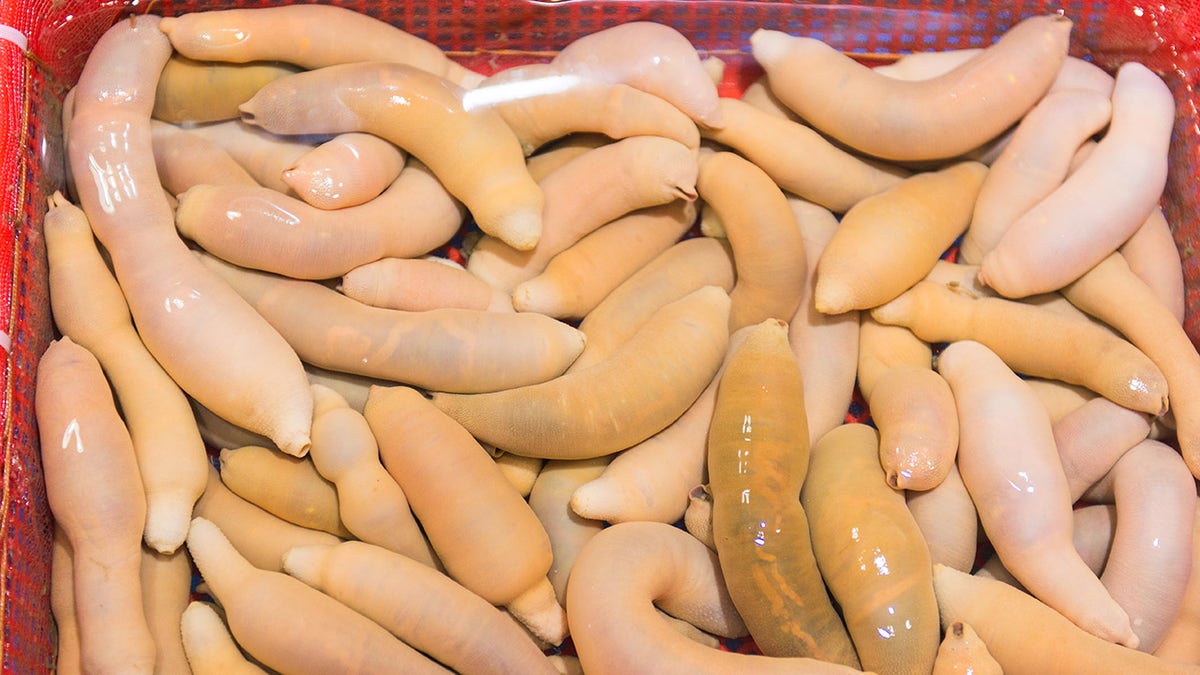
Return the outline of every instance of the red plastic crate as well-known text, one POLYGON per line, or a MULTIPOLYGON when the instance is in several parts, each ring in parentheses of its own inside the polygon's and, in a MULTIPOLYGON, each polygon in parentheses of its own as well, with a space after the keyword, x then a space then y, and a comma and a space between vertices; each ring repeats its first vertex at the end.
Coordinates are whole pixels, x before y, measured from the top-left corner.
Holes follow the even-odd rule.
MULTIPOLYGON (((1163 202, 1183 258, 1189 312, 1185 326, 1194 343, 1200 341, 1200 273, 1195 251, 1200 242, 1199 191, 1196 186, 1200 125, 1196 92, 1200 7, 1195 0, 1167 0, 1149 5, 1138 0, 1005 0, 880 0, 819 3, 751 0, 642 1, 422 0, 340 0, 333 2, 388 21, 436 43, 475 70, 488 71, 520 61, 544 59, 575 38, 621 22, 651 19, 677 28, 707 54, 722 56, 729 65, 721 93, 733 96, 759 72, 749 55, 748 36, 760 26, 819 38, 865 59, 890 59, 904 52, 983 46, 1026 15, 1061 11, 1074 20, 1072 52, 1111 70, 1129 59, 1143 62, 1164 77, 1176 95, 1178 115, 1171 158, 1172 167, 1163 202)), ((60 103, 99 36, 115 21, 133 12, 175 15, 189 11, 282 4, 265 0, 3 0, 0 4, 0 170, 5 188, 0 194, 0 422, 3 458, 0 506, 0 666, 4 673, 49 672, 52 664, 52 625, 48 595, 51 524, 38 457, 32 401, 35 363, 51 338, 44 250, 39 228, 48 195, 63 185, 60 103)))

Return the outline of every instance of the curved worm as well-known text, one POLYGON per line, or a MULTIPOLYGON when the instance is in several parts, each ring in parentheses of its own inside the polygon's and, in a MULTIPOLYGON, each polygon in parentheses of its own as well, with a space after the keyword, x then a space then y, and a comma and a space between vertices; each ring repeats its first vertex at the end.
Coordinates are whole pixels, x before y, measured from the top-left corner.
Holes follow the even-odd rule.
POLYGON ((729 296, 718 287, 706 286, 656 311, 634 335, 607 358, 587 368, 573 370, 545 382, 482 394, 432 393, 432 402, 482 441, 512 453, 545 458, 584 458, 611 454, 649 438, 675 420, 697 399, 718 368, 728 343, 729 296), (678 349, 681 344, 690 345, 687 350, 678 349))
POLYGON ((155 16, 142 16, 136 22, 123 20, 107 31, 90 55, 77 86, 68 152, 80 200, 95 233, 110 255, 112 265, 144 344, 183 390, 222 417, 269 437, 286 453, 301 456, 307 451, 312 402, 299 358, 286 342, 229 287, 197 261, 174 230, 174 218, 154 166, 150 116, 156 79, 172 49, 155 16))
POLYGON ((771 318, 789 321, 799 306, 806 276, 807 260, 804 249, 804 240, 786 196, 764 171, 748 160, 731 151, 702 154, 697 188, 701 198, 712 209, 721 222, 733 254, 736 280, 729 294, 732 302, 729 327, 730 331, 771 318))
POLYGON ((696 49, 684 34, 666 24, 648 21, 631 21, 600 30, 578 38, 562 48, 549 64, 557 71, 609 83, 621 82, 669 101, 697 122, 713 127, 721 127, 722 119, 717 104, 717 90, 696 49))
POLYGON ((512 290, 512 304, 519 311, 533 311, 559 318, 583 318, 618 286, 679 240, 694 223, 696 214, 695 201, 675 200, 667 204, 641 209, 620 217, 602 226, 552 258, 538 275, 520 283, 512 290))
POLYGON ((732 148, 757 165, 785 190, 838 213, 843 213, 864 197, 880 192, 900 182, 909 172, 882 163, 860 158, 836 146, 816 131, 796 121, 774 115, 739 99, 723 98, 719 100, 724 124, 718 129, 702 129, 703 136, 732 148))
POLYGON ((396 146, 377 136, 359 132, 348 132, 337 136, 315 147, 282 172, 280 178, 296 194, 307 203, 318 208, 335 209, 360 205, 378 196, 399 176, 405 163, 405 154, 396 146))
POLYGON ((1007 228, 1023 214, 1056 189, 1067 176, 1073 156, 1081 144, 1108 123, 1113 108, 1107 95, 1092 91, 1069 89, 1049 93, 1030 110, 1017 125, 1010 142, 991 165, 980 189, 971 220, 960 246, 960 257, 966 263, 977 264, 995 246, 1007 228))
POLYGON ((716 554, 682 530, 663 523, 627 522, 604 529, 581 554, 573 571, 575 582, 568 587, 568 605, 574 643, 584 670, 599 675, 648 671, 670 675, 690 673, 782 673, 845 674, 859 671, 841 665, 805 658, 737 654, 708 648, 684 636, 655 609, 690 621, 703 630, 723 636, 744 635, 746 628, 731 602, 716 554))
POLYGON ((818 39, 793 37, 778 31, 759 29, 749 37, 754 55, 771 79, 773 89, 779 98, 813 126, 868 154, 892 160, 934 159, 952 157, 972 150, 1001 133, 1030 109, 1052 84, 1067 54, 1072 21, 1061 14, 1034 16, 1010 27, 998 41, 954 69, 937 77, 912 82, 882 76, 818 39))
POLYGON ((673 524, 686 514, 694 500, 693 488, 706 480, 706 447, 718 383, 730 357, 755 327, 748 326, 734 332, 730 336, 724 360, 712 380, 690 407, 664 430, 614 456, 601 476, 580 486, 571 497, 571 507, 578 515, 612 523, 633 520, 648 520, 673 524))
POLYGON ((998 354, 1014 370, 1024 375, 1054 378, 1085 386, 1127 407, 1155 415, 1162 415, 1168 408, 1167 383, 1160 369, 1143 353, 1130 343, 1100 325, 1042 307, 997 297, 969 298, 930 281, 921 281, 894 300, 872 310, 872 316, 882 323, 908 326, 917 336, 929 342, 949 342, 968 339, 983 343, 998 354))
POLYGON ((641 135, 658 136, 673 139, 693 149, 699 145, 699 132, 695 124, 684 112, 667 100, 624 83, 599 81, 573 74, 564 74, 552 64, 532 64, 505 69, 485 79, 469 96, 496 110, 513 129, 528 156, 551 141, 576 133, 601 133, 610 138, 618 139, 641 135))
POLYGON ((1197 499, 1195 480, 1175 449, 1160 442, 1148 439, 1137 444, 1120 457, 1106 477, 1084 495, 1089 502, 1114 502, 1116 506, 1116 526, 1109 555, 1100 578, 1113 597, 1128 612, 1141 651, 1154 653, 1181 608, 1187 583, 1192 573, 1192 540, 1197 499))
POLYGON ((164 19, 163 28, 177 52, 194 59, 235 62, 264 61, 284 61, 310 69, 341 63, 382 60, 408 63, 467 87, 476 85, 484 78, 451 60, 440 48, 424 39, 363 13, 346 8, 313 4, 300 4, 246 9, 233 9, 192 12, 164 19))
POLYGON ((1094 150, 1059 187, 1013 222, 996 244, 980 261, 980 279, 1006 297, 1021 297, 1057 289, 1074 280, 1119 247, 1143 223, 1162 195, 1167 175, 1167 156, 1175 120, 1175 101, 1169 88, 1161 78, 1140 63, 1130 62, 1119 68, 1112 96, 1112 118, 1107 131, 1094 150), (1074 223, 1089 222, 1086 233, 1072 233, 1074 223))
POLYGON ((543 193, 525 167, 525 156, 517 138, 498 113, 485 107, 465 108, 464 89, 430 73, 399 63, 362 62, 331 66, 286 76, 266 85, 240 107, 244 121, 278 134, 368 132, 389 140, 428 166, 451 194, 464 203, 481 229, 519 250, 529 250, 539 241, 542 225, 543 193))
POLYGON ((555 256, 605 224, 636 210, 683 200, 695 200, 697 175, 696 151, 670 139, 650 136, 637 136, 602 145, 570 160, 537 183, 545 197, 541 235, 536 245, 524 250, 516 249, 497 237, 485 236, 473 248, 466 265, 468 270, 499 289, 511 293, 517 285, 540 274, 555 256))
POLYGON ((587 336, 587 343, 578 359, 571 364, 567 372, 581 370, 602 361, 632 336, 657 309, 706 285, 720 286, 728 293, 735 283, 734 263, 726 241, 706 237, 695 237, 682 240, 657 256, 607 295, 579 324, 579 330, 587 336))
POLYGON ((465 215, 461 205, 450 196, 426 167, 415 161, 406 166, 382 194, 362 205, 335 210, 321 209, 267 187, 226 185, 197 185, 180 195, 175 224, 179 232, 216 256, 240 266, 274 272, 301 279, 327 279, 343 275, 354 267, 388 257, 412 257, 424 254, 448 242, 461 226, 465 215))

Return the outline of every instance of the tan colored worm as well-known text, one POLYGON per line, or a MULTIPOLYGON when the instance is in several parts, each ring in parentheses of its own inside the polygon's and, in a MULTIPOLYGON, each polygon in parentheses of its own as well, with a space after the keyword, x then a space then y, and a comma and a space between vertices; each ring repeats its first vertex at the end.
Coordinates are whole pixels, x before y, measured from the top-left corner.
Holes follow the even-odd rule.
POLYGON ((440 564, 414 516, 402 489, 387 472, 379 458, 378 445, 361 411, 351 408, 346 399, 329 387, 313 383, 315 409, 310 456, 317 471, 335 485, 338 508, 342 523, 359 540, 391 550, 434 568, 440 568, 440 564))
POLYGON ((157 169, 164 188, 171 194, 177 197, 191 187, 201 184, 230 184, 258 185, 257 181, 222 147, 210 140, 168 123, 153 121, 152 126, 152 145, 157 169))
POLYGON ((909 173, 902 169, 856 156, 835 145, 813 129, 796 121, 774 115, 739 99, 721 98, 720 103, 724 125, 718 129, 702 129, 704 137, 730 147, 757 165, 786 191, 842 214, 864 197, 880 192, 900 182, 909 173))
POLYGON ((417 258, 387 257, 357 266, 343 274, 338 289, 347 296, 371 306, 410 311, 419 311, 449 307, 484 311, 513 312, 513 302, 511 297, 480 279, 458 264, 436 256, 417 258))
POLYGON ((494 391, 548 380, 563 372, 581 351, 585 340, 579 331, 565 323, 537 314, 489 312, 448 308, 418 312, 407 312, 367 306, 313 281, 298 280, 236 267, 206 255, 202 262, 228 281, 270 322, 306 362, 324 368, 443 391, 466 392, 494 391))
POLYGON ((621 82, 643 91, 657 95, 673 104, 693 119, 708 126, 719 127, 722 123, 720 112, 716 105, 717 91, 711 76, 703 64, 697 50, 684 35, 670 25, 651 21, 632 21, 599 30, 576 39, 561 49, 550 62, 556 71, 604 82, 621 82))
POLYGON ((732 152, 702 153, 697 188, 701 198, 719 218, 733 254, 736 278, 730 297, 732 302, 729 330, 733 331, 744 326, 756 324, 768 318, 790 320, 799 306, 807 268, 803 237, 785 194, 764 171, 748 160, 732 152))
POLYGON ((266 85, 240 106, 243 120, 278 134, 368 132, 389 140, 428 166, 452 195, 464 202, 479 228, 519 250, 530 250, 540 238, 544 195, 525 167, 525 156, 517 138, 498 113, 487 108, 465 108, 464 90, 433 74, 400 63, 360 62, 325 67, 287 76, 266 85))
POLYGON ((846 674, 860 671, 815 659, 739 654, 708 648, 679 633, 672 624, 662 619, 658 609, 691 622, 709 633, 726 636, 745 635, 746 628, 730 600, 717 555, 687 533, 666 523, 630 522, 610 526, 597 535, 577 560, 574 572, 576 581, 567 588, 574 645, 586 672, 600 675, 644 671, 674 675, 688 673, 781 673, 846 674))
POLYGON ((237 106, 252 95, 264 84, 283 75, 297 72, 296 66, 280 62, 262 61, 235 64, 215 61, 200 61, 176 53, 169 58, 162 71, 156 92, 152 116, 157 119, 176 124, 213 122, 239 118, 237 106))
POLYGON ((601 133, 613 139, 642 135, 662 136, 693 148, 699 144, 699 133, 695 124, 684 112, 667 100, 624 83, 599 81, 564 72, 552 64, 546 63, 507 68, 485 79, 470 95, 498 112, 513 129, 528 156, 555 139, 578 133, 601 133))
POLYGON ((382 463, 402 489, 449 576, 495 605, 503 605, 538 637, 555 646, 567 636, 566 618, 547 575, 553 561, 550 541, 538 518, 471 434, 412 388, 400 386, 371 388, 364 414, 378 442, 382 463))
POLYGON ((1001 133, 1031 108, 1051 86, 1067 55, 1072 21, 1063 15, 1051 14, 1026 18, 1007 30, 997 42, 949 72, 925 80, 905 81, 881 75, 818 39, 794 37, 780 31, 759 29, 750 38, 753 54, 771 79, 773 90, 785 104, 818 129, 865 153, 892 160, 936 159, 952 157, 972 150, 1001 133))
POLYGON ((301 673, 343 672, 382 673, 390 672, 445 673, 450 671, 389 633, 386 629, 331 597, 284 573, 256 567, 240 554, 216 524, 200 516, 193 520, 188 537, 188 548, 210 594, 220 603, 232 634, 240 646, 258 661, 275 671, 301 673))
POLYGON ((553 561, 548 575, 560 604, 565 606, 567 585, 574 562, 584 547, 605 525, 604 521, 580 517, 569 505, 576 488, 600 476, 612 459, 607 457, 573 460, 549 460, 544 463, 528 495, 529 504, 547 532, 553 553, 553 561))
POLYGON ((584 317, 619 285, 680 239, 693 224, 696 213, 695 202, 676 200, 667 204, 638 210, 620 217, 598 228, 552 258, 538 275, 520 283, 512 290, 512 304, 519 311, 534 311, 564 319, 584 317))
POLYGON ((696 151, 670 139, 651 136, 637 136, 602 145, 571 160, 537 183, 545 196, 541 236, 536 245, 525 250, 517 250, 498 237, 485 236, 474 247, 467 262, 467 269, 494 286, 509 293, 519 284, 540 274, 555 256, 605 224, 636 210, 682 200, 696 199, 696 151))
POLYGON ((290 62, 308 69, 339 63, 382 60, 409 63, 467 87, 477 85, 483 78, 452 60, 433 43, 381 20, 347 8, 303 4, 265 8, 214 10, 188 13, 167 19, 162 26, 178 52, 194 59, 235 62, 266 61, 276 60, 290 62))
POLYGON ((729 297, 720 287, 706 286, 657 310, 630 339, 597 364, 543 382, 499 391, 473 394, 433 392, 432 402, 484 442, 513 453, 546 458, 584 458, 611 454, 652 437, 680 416, 704 390, 719 366, 728 342, 729 297), (678 348, 680 344, 690 345, 686 352, 678 348))
POLYGON ((749 326, 738 330, 730 335, 723 362, 709 384, 688 409, 666 428, 653 436, 615 455, 601 476, 578 487, 571 499, 571 510, 582 516, 611 523, 638 520, 673 523, 685 516, 691 502, 693 488, 706 480, 706 447, 718 383, 731 355, 742 343, 753 327, 749 326))
POLYGON ((806 280, 800 304, 789 322, 789 342, 804 374, 804 386, 810 443, 843 422, 852 398, 858 367, 860 312, 852 311, 836 315, 828 315, 817 311, 812 293, 817 265, 821 254, 836 230, 838 222, 829 210, 791 196, 789 201, 802 235, 807 259, 806 280))
POLYGON ((185 546, 167 555, 143 546, 142 551, 141 578, 145 615, 156 645, 155 673, 188 673, 188 665, 180 628, 182 616, 191 599, 192 567, 185 546))
POLYGON ((236 495, 223 484, 215 467, 210 469, 208 484, 204 493, 196 504, 195 515, 215 523, 243 556, 256 566, 268 570, 280 570, 283 553, 293 546, 305 544, 326 544, 337 543, 341 539, 328 533, 299 526, 282 519, 236 495))
POLYGON ((288 574, 338 600, 382 626, 400 639, 459 672, 482 672, 554 675, 554 667, 519 627, 488 601, 447 577, 404 556, 363 542, 349 541, 333 546, 303 546, 292 549, 285 555, 284 567, 288 574))

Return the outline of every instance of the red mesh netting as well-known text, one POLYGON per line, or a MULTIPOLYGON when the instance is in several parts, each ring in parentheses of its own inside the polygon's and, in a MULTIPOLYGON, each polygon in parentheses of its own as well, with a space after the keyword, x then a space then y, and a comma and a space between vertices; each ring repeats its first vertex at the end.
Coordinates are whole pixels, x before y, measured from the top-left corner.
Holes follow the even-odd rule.
MULTIPOLYGON (((1140 60, 1161 74, 1176 93, 1179 115, 1171 158, 1172 171, 1163 202, 1182 254, 1190 308, 1200 307, 1200 267, 1194 253, 1200 241, 1195 180, 1200 149, 1200 115, 1196 110, 1197 37, 1200 33, 1200 8, 1194 0, 1165 0, 1152 6, 1136 0, 1069 0, 1059 3, 1031 0, 881 0, 813 3, 736 0, 603 2, 570 0, 555 3, 514 0, 385 1, 381 0, 340 0, 336 3, 390 21, 443 47, 474 68, 487 71, 518 59, 540 58, 583 34, 626 20, 655 20, 680 29, 703 51, 723 55, 730 63, 722 93, 735 93, 757 73, 748 56, 748 34, 760 26, 816 37, 869 59, 910 51, 983 46, 1022 17, 1061 9, 1075 21, 1073 52, 1112 70, 1126 60, 1140 60)), ((59 101, 76 78, 93 43, 117 18, 132 12, 176 14, 194 10, 279 4, 265 0, 3 0, 0 9, 0 165, 6 188, 0 194, 0 345, 4 359, 0 371, 0 426, 3 430, 3 484, 0 499, 0 593, 2 669, 7 673, 48 672, 51 662, 51 623, 47 590, 51 527, 38 460, 31 399, 34 364, 51 337, 44 256, 38 228, 48 194, 62 185, 59 101), (28 39, 28 50, 7 37, 11 33, 28 39)), ((1189 311, 1186 326, 1194 341, 1200 336, 1200 313, 1189 311)))

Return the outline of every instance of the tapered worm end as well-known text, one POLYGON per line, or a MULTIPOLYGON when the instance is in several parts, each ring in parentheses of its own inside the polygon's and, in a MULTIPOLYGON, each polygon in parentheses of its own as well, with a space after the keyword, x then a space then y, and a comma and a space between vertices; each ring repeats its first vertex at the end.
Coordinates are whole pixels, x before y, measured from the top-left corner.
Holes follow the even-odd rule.
POLYGON ((951 631, 954 637, 958 638, 962 638, 964 634, 964 628, 962 622, 956 620, 951 627, 951 631))
POLYGON ((708 129, 719 130, 725 128, 725 121, 720 107, 714 107, 700 115, 696 121, 708 129))
POLYGON ((506 605, 510 613, 528 628, 534 636, 552 645, 561 644, 569 634, 565 610, 558 602, 552 585, 548 578, 544 578, 531 588, 506 605))
POLYGON ((458 83, 465 89, 473 89, 478 87, 486 80, 486 76, 482 74, 473 72, 469 72, 464 74, 458 83))
MULTIPOLYGON (((206 572, 211 574, 211 570, 222 565, 227 564, 240 557, 235 552, 225 535, 215 523, 203 517, 194 517, 191 521, 186 539, 189 552, 203 576, 206 572)), ((209 591, 213 591, 211 582, 209 582, 209 591)))
POLYGON ((320 557, 330 545, 306 545, 293 547, 283 554, 281 563, 283 571, 311 586, 315 584, 319 575, 320 557))
POLYGON ((518 250, 524 251, 533 249, 539 241, 542 228, 542 217, 540 211, 530 210, 521 210, 512 213, 505 217, 494 234, 508 245, 518 250))
POLYGON ((985 267, 985 263, 989 256, 985 254, 980 261, 976 275, 976 279, 983 287, 991 287, 989 281, 990 273, 990 267, 985 267))
POLYGON ((514 288, 511 294, 512 306, 518 311, 526 312, 531 311, 540 311, 542 308, 538 306, 537 300, 536 285, 532 285, 528 280, 519 284, 514 288))
POLYGON ((289 455, 296 457, 306 457, 311 447, 311 440, 307 433, 293 433, 282 438, 274 439, 280 450, 289 455))
POLYGON ((242 122, 247 124, 256 125, 256 114, 253 105, 253 101, 248 101, 238 106, 238 110, 240 114, 240 118, 242 122))
POLYGON ((754 57, 761 64, 765 66, 778 61, 787 50, 788 44, 792 38, 787 33, 766 29, 758 29, 749 37, 754 57))
POLYGON ((698 199, 698 194, 694 186, 686 185, 678 185, 673 192, 679 198, 689 202, 693 202, 698 199))
POLYGON ((827 280, 823 283, 818 281, 815 288, 813 297, 814 305, 818 312, 827 315, 835 315, 843 313, 852 309, 851 291, 843 284, 827 280))
POLYGON ((208 625, 217 626, 214 621, 222 622, 220 627, 224 627, 223 621, 210 604, 201 600, 191 600, 180 616, 183 628, 183 632, 185 636, 193 632, 205 629, 208 625))
POLYGON ((144 533, 144 540, 149 547, 162 554, 173 554, 187 537, 192 514, 193 500, 177 494, 172 494, 159 497, 151 496, 147 504, 147 516, 144 533))
POLYGON ((614 521, 619 518, 619 513, 624 502, 620 493, 619 486, 610 478, 600 476, 578 487, 572 495, 569 505, 573 513, 581 517, 589 519, 614 521))

